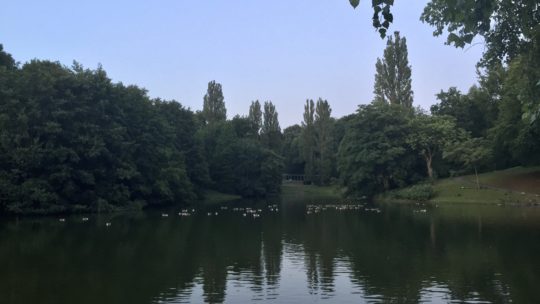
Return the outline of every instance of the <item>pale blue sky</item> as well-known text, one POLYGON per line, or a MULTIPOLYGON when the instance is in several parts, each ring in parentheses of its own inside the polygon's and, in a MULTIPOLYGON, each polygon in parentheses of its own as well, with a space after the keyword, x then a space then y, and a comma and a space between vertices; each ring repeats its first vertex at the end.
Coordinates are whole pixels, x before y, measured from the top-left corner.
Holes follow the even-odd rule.
MULTIPOLYGON (((305 98, 325 98, 331 103, 334 118, 354 112, 359 104, 369 103, 373 97, 374 66, 377 57, 381 57, 385 44, 371 26, 371 1, 364 0, 354 11, 347 0, 219 0, 199 1, 195 0, 125 1, 106 0, 80 1, 67 0, 47 1, 7 0, 0 11, 0 42, 20 63, 34 58, 57 60, 69 66, 75 60, 90 68, 95 68, 100 62, 113 80, 146 88, 150 96, 176 100, 196 111, 201 108, 208 81, 215 80, 222 83, 229 118, 237 114, 246 114, 251 100, 272 100, 277 108, 282 127, 301 122, 305 98)), ((427 0, 397 0, 394 10, 395 22, 390 30, 399 30, 407 39, 413 78, 414 104, 427 109, 436 101, 434 94, 453 85, 465 91, 476 82, 475 65, 484 49, 481 43, 465 51, 444 45, 444 39, 431 36, 433 29, 418 20, 427 0)))

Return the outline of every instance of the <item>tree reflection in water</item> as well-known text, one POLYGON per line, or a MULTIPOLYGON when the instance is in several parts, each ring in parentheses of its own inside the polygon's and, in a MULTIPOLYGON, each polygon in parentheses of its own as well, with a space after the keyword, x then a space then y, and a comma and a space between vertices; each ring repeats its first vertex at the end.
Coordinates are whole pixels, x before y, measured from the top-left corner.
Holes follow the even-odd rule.
POLYGON ((387 207, 380 213, 357 210, 339 211, 331 209, 307 216, 304 204, 294 204, 278 213, 264 212, 260 218, 245 217, 231 210, 209 217, 204 211, 190 217, 161 217, 151 212, 131 215, 91 217, 86 223, 73 216, 62 223, 54 219, 3 219, 0 226, 0 297, 3 303, 104 303, 249 302, 256 300, 278 303, 289 300, 296 302, 326 301, 331 302, 369 302, 378 299, 385 302, 408 303, 429 302, 437 299, 463 301, 484 301, 494 303, 540 303, 540 297, 536 289, 540 281, 540 210, 531 208, 463 207, 432 208, 426 213, 417 213, 409 206, 387 207), (109 228, 103 224, 109 221, 114 223, 109 228))

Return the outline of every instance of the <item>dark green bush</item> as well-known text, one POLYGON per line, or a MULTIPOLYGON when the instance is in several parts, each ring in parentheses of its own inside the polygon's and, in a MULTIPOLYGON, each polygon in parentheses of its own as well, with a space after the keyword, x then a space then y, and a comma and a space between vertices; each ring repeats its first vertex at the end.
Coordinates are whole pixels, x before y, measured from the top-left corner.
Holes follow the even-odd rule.
POLYGON ((393 198, 417 201, 426 201, 432 198, 434 194, 434 191, 432 185, 428 183, 419 184, 406 188, 393 191, 392 196, 393 198))

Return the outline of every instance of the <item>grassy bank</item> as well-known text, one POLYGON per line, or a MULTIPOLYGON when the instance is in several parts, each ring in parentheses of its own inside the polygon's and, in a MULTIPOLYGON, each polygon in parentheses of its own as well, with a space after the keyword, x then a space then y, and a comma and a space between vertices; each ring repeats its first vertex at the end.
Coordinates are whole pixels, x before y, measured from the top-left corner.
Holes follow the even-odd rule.
POLYGON ((338 200, 342 198, 341 194, 338 188, 334 186, 323 186, 305 185, 298 183, 283 183, 281 196, 283 202, 304 202, 308 201, 319 202, 330 202, 338 200))
MULTIPOLYGON (((480 189, 477 188, 476 179, 474 175, 443 179, 436 181, 432 187, 432 196, 429 201, 435 203, 496 204, 509 204, 532 205, 540 204, 540 167, 516 167, 510 169, 485 173, 479 175, 480 189)), ((403 198, 396 200, 396 194, 404 193, 414 188, 410 187, 401 190, 385 194, 378 196, 376 200, 380 202, 406 201, 410 202, 416 200, 403 198)))
MULTIPOLYGON (((341 194, 338 188, 334 186, 323 186, 305 185, 297 183, 283 183, 281 187, 281 195, 276 198, 280 198, 282 202, 290 203, 311 201, 315 203, 324 202, 322 203, 333 202, 342 198, 341 194)), ((237 200, 242 199, 242 196, 224 193, 211 190, 207 190, 205 194, 205 199, 199 202, 205 205, 218 205, 237 200)))
POLYGON ((207 190, 205 193, 205 198, 200 202, 206 205, 216 205, 232 201, 241 199, 242 197, 239 195, 229 194, 215 191, 211 190, 207 190))

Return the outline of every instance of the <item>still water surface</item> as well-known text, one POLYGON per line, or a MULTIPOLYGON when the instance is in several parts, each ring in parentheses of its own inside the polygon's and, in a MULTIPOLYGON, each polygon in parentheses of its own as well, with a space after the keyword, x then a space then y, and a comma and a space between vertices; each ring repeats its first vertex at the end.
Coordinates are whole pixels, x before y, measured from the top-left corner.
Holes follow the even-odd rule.
POLYGON ((279 205, 279 211, 272 211, 263 203, 254 204, 239 202, 234 206, 261 209, 260 217, 254 217, 244 210, 234 211, 232 206, 227 209, 197 210, 190 216, 178 216, 179 209, 167 211, 167 218, 159 212, 102 216, 90 216, 87 222, 80 216, 67 217, 64 223, 55 218, 0 219, 0 303, 14 304, 31 303, 53 304, 91 303, 415 303, 540 303, 540 208, 447 206, 438 208, 419 206, 382 206, 380 211, 361 208, 307 210, 305 203, 279 205))

